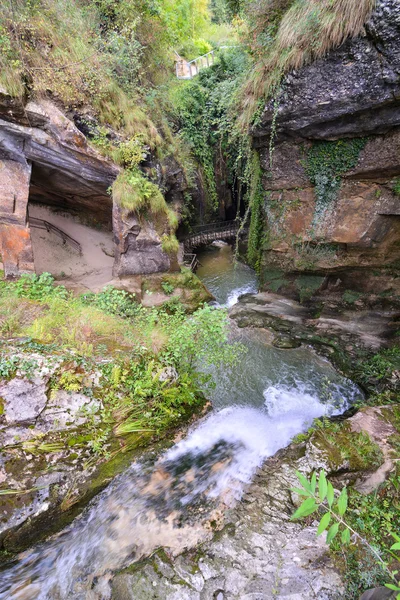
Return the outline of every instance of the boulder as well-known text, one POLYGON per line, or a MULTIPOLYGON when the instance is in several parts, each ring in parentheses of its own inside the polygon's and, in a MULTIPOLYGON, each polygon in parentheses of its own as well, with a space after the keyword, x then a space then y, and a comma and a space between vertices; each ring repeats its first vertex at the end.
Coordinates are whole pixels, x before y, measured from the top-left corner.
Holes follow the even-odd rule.
POLYGON ((113 221, 114 239, 116 246, 115 259, 113 273, 114 277, 122 277, 131 275, 148 274, 168 271, 170 267, 171 263, 169 256, 162 248, 161 238, 152 222, 144 219, 139 220, 139 217, 114 203, 113 214, 113 221))

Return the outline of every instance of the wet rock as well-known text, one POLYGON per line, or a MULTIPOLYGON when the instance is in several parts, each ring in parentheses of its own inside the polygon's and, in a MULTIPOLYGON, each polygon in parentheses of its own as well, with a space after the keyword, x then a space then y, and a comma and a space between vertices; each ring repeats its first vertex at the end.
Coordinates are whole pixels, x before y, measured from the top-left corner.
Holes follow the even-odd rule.
POLYGON ((387 478, 394 468, 393 457, 393 449, 388 441, 391 436, 399 434, 391 423, 392 417, 392 410, 390 406, 384 407, 364 408, 350 419, 352 431, 359 432, 366 432, 375 442, 380 448, 382 452, 384 460, 378 469, 360 478, 355 485, 356 489, 362 493, 369 494, 380 486, 387 478))
POLYGON ((56 431, 79 426, 87 422, 89 415, 95 416, 99 410, 101 405, 99 400, 92 399, 85 395, 80 393, 73 393, 62 390, 57 390, 48 402, 45 409, 41 415, 38 426, 41 430, 47 430, 56 431))
MULTIPOLYGON (((366 27, 365 34, 349 40, 337 49, 330 52, 327 56, 288 75, 284 82, 280 102, 277 123, 277 133, 290 132, 299 136, 321 139, 335 139, 350 135, 364 135, 373 132, 385 132, 400 124, 397 99, 400 94, 400 86, 398 75, 400 68, 400 54, 398 50, 400 23, 400 9, 397 0, 379 0, 373 15, 366 27)), ((269 132, 273 115, 272 101, 266 107, 259 126, 254 130, 254 135, 258 142, 269 132)))
MULTIPOLYGON (((296 469, 308 477, 313 472, 323 468, 330 475, 338 496, 340 488, 349 481, 331 475, 339 469, 345 470, 344 462, 338 466, 324 450, 318 447, 313 436, 305 442, 291 445, 265 461, 237 506, 225 511, 225 527, 210 540, 203 543, 194 550, 187 550, 175 559, 160 553, 155 557, 134 566, 136 571, 117 575, 112 582, 112 600, 140 599, 147 600, 214 600, 219 597, 228 600, 271 600, 275 597, 279 600, 331 600, 345 597, 343 582, 330 557, 324 535, 316 537, 318 520, 307 526, 290 520, 295 508, 304 500, 290 489, 298 485, 296 469)), ((384 437, 390 434, 390 414, 378 409, 368 409, 349 419, 348 424, 342 424, 347 436, 356 435, 361 429, 373 435, 371 423, 375 423, 374 435, 384 437)), ((372 469, 367 462, 362 469, 367 475, 372 469)), ((367 452, 364 439, 361 452, 367 452)))
POLYGON ((214 240, 211 244, 211 246, 219 248, 223 248, 229 245, 228 243, 222 240, 214 240))

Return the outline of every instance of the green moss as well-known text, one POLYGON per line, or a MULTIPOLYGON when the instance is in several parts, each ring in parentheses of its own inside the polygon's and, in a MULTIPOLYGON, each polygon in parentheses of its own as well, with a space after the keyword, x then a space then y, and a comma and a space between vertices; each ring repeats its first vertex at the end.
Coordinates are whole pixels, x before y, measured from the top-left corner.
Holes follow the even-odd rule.
POLYGON ((393 183, 393 192, 398 196, 400 196, 400 178, 396 178, 393 183))
POLYGON ((316 226, 324 218, 326 213, 329 208, 336 201, 341 184, 341 177, 348 171, 357 165, 360 152, 365 146, 367 142, 367 138, 354 138, 356 139, 332 141, 318 141, 313 143, 307 154, 307 158, 305 162, 305 168, 308 176, 311 182, 315 187, 316 201, 313 226, 316 226))
POLYGON ((296 285, 299 291, 300 302, 308 301, 321 286, 325 278, 321 276, 313 275, 300 275, 296 281, 296 285))
POLYGON ((344 302, 351 304, 352 304, 362 297, 362 294, 358 292, 351 290, 345 290, 342 297, 344 302))
POLYGON ((383 462, 383 455, 378 445, 364 432, 357 433, 351 431, 349 422, 335 423, 325 419, 322 421, 315 421, 316 428, 313 434, 312 439, 313 444, 323 452, 327 458, 332 468, 335 470, 345 467, 350 471, 369 470, 379 467, 383 462))
POLYGON ((284 272, 278 269, 263 269, 261 279, 263 285, 273 292, 278 292, 280 288, 288 283, 284 276, 284 272))
POLYGON ((163 251, 170 255, 174 255, 178 252, 179 248, 179 243, 175 235, 171 234, 169 235, 163 235, 161 240, 162 244, 162 247, 163 251))
POLYGON ((253 149, 250 167, 251 171, 250 178, 250 189, 249 206, 251 213, 248 241, 247 260, 259 273, 260 267, 261 255, 265 239, 265 220, 264 203, 266 196, 262 180, 262 173, 259 156, 257 151, 253 149))
POLYGON ((400 435, 400 407, 399 403, 389 407, 385 407, 381 409, 381 411, 386 421, 392 425, 397 431, 400 435))

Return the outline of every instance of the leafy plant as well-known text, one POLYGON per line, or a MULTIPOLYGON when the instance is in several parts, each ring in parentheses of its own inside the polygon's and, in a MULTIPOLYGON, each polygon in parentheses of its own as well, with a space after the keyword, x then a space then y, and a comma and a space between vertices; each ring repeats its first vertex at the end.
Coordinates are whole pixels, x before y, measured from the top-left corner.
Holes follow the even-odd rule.
POLYGON ((92 293, 85 294, 81 296, 82 302, 87 305, 91 305, 105 312, 105 313, 117 315, 124 318, 134 318, 143 312, 142 306, 137 302, 135 300, 135 294, 131 294, 124 290, 119 290, 111 286, 106 286, 102 291, 96 294, 92 293))
POLYGON ((393 185, 393 189, 394 193, 398 196, 400 196, 400 178, 396 178, 394 181, 393 185))
POLYGON ((10 379, 15 373, 17 369, 19 362, 19 358, 15 356, 10 357, 0 357, 0 378, 10 379))
POLYGON ((163 290, 167 295, 171 295, 173 292, 175 288, 174 287, 170 282, 166 281, 162 281, 161 284, 161 286, 163 290))
POLYGON ((390 349, 385 349, 375 354, 366 360, 360 361, 356 366, 356 371, 361 381, 368 384, 372 380, 383 381, 381 380, 389 379, 399 363, 400 357, 400 349, 397 345, 390 349))
MULTIPOLYGON (((350 526, 344 516, 348 508, 348 496, 347 487, 343 488, 339 496, 335 497, 335 492, 331 482, 327 480, 324 470, 321 470, 317 479, 317 475, 314 471, 310 481, 301 473, 295 472, 302 487, 291 490, 305 499, 292 516, 292 520, 304 518, 318 512, 323 513, 318 526, 317 535, 320 535, 327 530, 326 542, 330 545, 339 533, 342 545, 349 545, 352 537, 364 545, 391 580, 391 583, 385 583, 386 587, 399 593, 395 597, 400 600, 400 587, 396 576, 399 571, 393 571, 389 568, 388 563, 375 548, 369 542, 350 526)), ((400 538, 397 534, 391 533, 396 542, 390 546, 390 553, 400 562, 400 556, 395 555, 395 551, 400 551, 400 538)))
POLYGON ((362 294, 358 292, 351 290, 345 290, 342 297, 344 302, 351 304, 352 304, 362 297, 362 294))
POLYGON ((35 300, 43 300, 49 297, 56 297, 66 299, 68 296, 68 292, 64 286, 58 286, 54 285, 54 277, 49 273, 44 272, 40 275, 32 274, 33 275, 24 274, 18 279, 15 285, 16 293, 18 297, 23 297, 35 300))

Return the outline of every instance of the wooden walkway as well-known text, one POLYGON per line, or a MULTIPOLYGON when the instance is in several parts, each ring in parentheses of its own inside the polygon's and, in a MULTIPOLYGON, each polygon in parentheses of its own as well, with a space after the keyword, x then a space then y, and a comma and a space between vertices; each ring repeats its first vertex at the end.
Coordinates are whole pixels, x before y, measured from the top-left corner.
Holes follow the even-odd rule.
MULTIPOLYGON (((239 232, 240 222, 236 220, 232 221, 220 222, 198 226, 193 228, 193 232, 185 238, 184 243, 185 252, 189 253, 192 250, 197 247, 209 244, 217 240, 226 240, 235 239, 239 232)), ((242 236, 248 231, 244 229, 241 234, 242 236)))
POLYGON ((190 61, 188 61, 183 58, 176 53, 177 57, 176 66, 176 75, 178 79, 191 79, 200 72, 201 69, 206 68, 214 64, 215 58, 214 54, 214 50, 209 52, 190 61))

